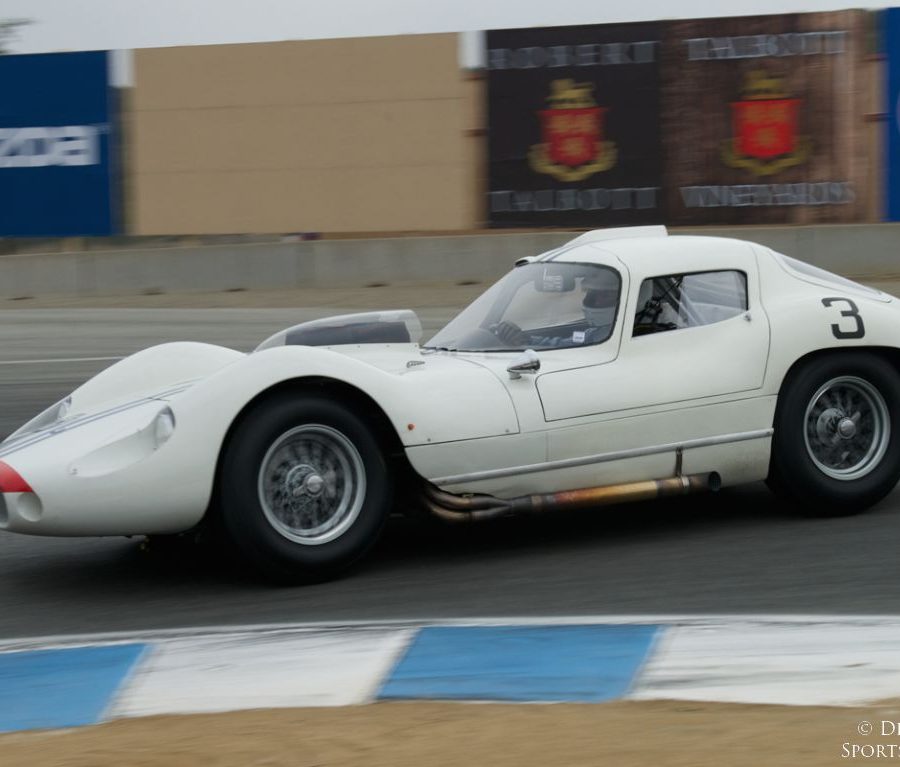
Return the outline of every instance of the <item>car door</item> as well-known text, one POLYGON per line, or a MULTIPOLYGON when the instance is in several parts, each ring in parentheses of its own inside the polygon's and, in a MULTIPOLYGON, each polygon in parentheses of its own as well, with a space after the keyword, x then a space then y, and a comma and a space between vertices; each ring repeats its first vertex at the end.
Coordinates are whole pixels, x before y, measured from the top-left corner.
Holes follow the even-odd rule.
MULTIPOLYGON (((546 421, 551 428, 548 434, 548 460, 568 460, 626 452, 651 451, 686 441, 748 433, 763 426, 767 410, 753 400, 764 380, 769 347, 769 325, 759 299, 758 275, 754 264, 747 263, 738 268, 676 273, 645 274, 633 280, 634 293, 629 304, 630 322, 625 328, 618 358, 608 363, 549 373, 538 378, 537 387, 546 421)), ((647 464, 649 474, 658 473, 662 464, 658 461, 647 464)))

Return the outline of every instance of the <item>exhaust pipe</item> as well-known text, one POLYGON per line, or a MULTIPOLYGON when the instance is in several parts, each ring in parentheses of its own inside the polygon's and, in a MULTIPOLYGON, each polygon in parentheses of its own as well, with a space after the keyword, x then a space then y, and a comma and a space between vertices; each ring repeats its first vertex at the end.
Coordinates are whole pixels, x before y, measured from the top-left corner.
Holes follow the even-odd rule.
POLYGON ((522 514, 539 514, 560 510, 602 506, 704 492, 717 492, 721 485, 721 477, 716 471, 708 474, 698 474, 646 481, 565 491, 549 494, 529 495, 506 500, 487 495, 477 495, 462 496, 449 493, 429 484, 425 484, 423 502, 430 512, 443 520, 456 523, 473 522, 522 514))

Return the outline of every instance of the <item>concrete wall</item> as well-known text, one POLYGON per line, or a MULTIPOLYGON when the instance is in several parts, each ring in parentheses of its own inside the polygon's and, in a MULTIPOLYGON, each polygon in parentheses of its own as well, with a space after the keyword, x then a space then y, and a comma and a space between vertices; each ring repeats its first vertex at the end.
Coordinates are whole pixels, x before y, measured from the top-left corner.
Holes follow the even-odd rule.
POLYGON ((258 233, 263 232, 358 232, 466 230, 477 226, 482 198, 477 187, 479 139, 471 134, 481 93, 459 68, 457 34, 410 36, 136 50, 129 166, 134 174, 130 233, 141 235, 258 233))
MULTIPOLYGON (((395 284, 443 281, 490 282, 509 269, 516 259, 547 250, 572 238, 572 232, 540 232, 438 237, 420 237, 210 246, 150 250, 146 249, 0 257, 0 298, 51 295, 79 296, 304 287, 360 287, 375 283, 395 284)), ((878 276, 900 275, 900 224, 679 230, 674 232, 734 236, 758 242, 828 269, 851 276, 878 276)))

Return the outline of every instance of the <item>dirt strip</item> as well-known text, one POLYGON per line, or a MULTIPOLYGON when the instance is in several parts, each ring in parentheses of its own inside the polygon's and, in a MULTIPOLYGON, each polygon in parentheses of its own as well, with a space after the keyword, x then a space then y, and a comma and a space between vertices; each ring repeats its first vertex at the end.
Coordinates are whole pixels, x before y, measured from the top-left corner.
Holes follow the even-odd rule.
POLYGON ((0 736, 0 763, 5 767, 235 767, 309 767, 331 765, 346 767, 437 767, 443 765, 482 765, 520 767, 665 765, 669 767, 768 767, 882 762, 900 763, 900 700, 861 708, 789 707, 680 702, 623 702, 593 705, 515 705, 431 703, 388 703, 338 709, 274 709, 214 715, 150 717, 61 732, 21 733, 0 736))

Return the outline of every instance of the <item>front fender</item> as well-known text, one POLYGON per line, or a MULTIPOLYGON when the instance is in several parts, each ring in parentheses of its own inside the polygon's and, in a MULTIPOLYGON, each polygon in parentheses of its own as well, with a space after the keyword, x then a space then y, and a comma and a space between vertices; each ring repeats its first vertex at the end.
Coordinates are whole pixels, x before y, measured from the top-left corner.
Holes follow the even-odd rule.
POLYGON ((465 360, 440 356, 424 357, 413 347, 406 346, 407 352, 398 351, 399 364, 390 371, 326 348, 290 346, 267 349, 236 361, 170 401, 178 425, 164 451, 176 457, 173 476, 188 462, 194 488, 199 477, 204 489, 203 497, 197 499, 198 512, 192 524, 198 521, 209 503, 220 450, 231 425, 246 405, 269 389, 291 381, 301 381, 305 378, 331 379, 357 388, 374 400, 384 413, 405 447, 469 440, 519 433, 519 426, 511 399, 500 381, 489 370, 465 360), (421 363, 407 368, 406 361, 421 363))
POLYGON ((223 437, 235 417, 245 405, 266 390, 289 381, 310 378, 333 379, 361 390, 374 400, 388 417, 403 445, 407 447, 517 433, 519 428, 514 407, 507 391, 496 377, 483 367, 463 359, 438 356, 423 357, 414 348, 403 345, 396 349, 397 363, 385 368, 326 348, 289 346, 273 348, 247 356, 210 376, 173 400, 172 404, 184 432, 223 437), (406 361, 416 362, 407 368, 406 361))
MULTIPOLYGON (((9 497, 9 516, 0 527, 18 532, 47 535, 117 535, 183 532, 199 523, 209 504, 220 451, 229 428, 248 403, 276 385, 311 377, 340 381, 364 391, 381 407, 403 443, 410 446, 516 433, 518 429, 514 408, 501 382, 486 369, 463 360, 422 356, 414 346, 406 345, 396 350, 382 349, 377 364, 324 348, 280 347, 249 355, 210 351, 205 364, 219 364, 217 371, 183 391, 165 393, 80 420, 80 424, 47 432, 40 440, 10 446, 2 459, 29 482, 42 506, 40 515, 29 509, 17 510, 21 499, 9 497), (168 406, 175 415, 175 430, 163 444, 154 443, 154 418, 168 406)), ((103 382, 93 382, 94 394, 110 386, 114 375, 120 375, 127 365, 103 382)), ((178 355, 190 349, 180 346, 178 355)), ((174 365, 183 372, 187 365, 174 365)), ((167 366, 160 356, 161 370, 167 366)))
POLYGON ((128 356, 102 371, 73 391, 71 395, 70 414, 89 412, 117 401, 133 400, 143 396, 152 395, 175 385, 208 376, 245 357, 242 353, 220 346, 191 342, 178 342, 157 345, 128 356))

